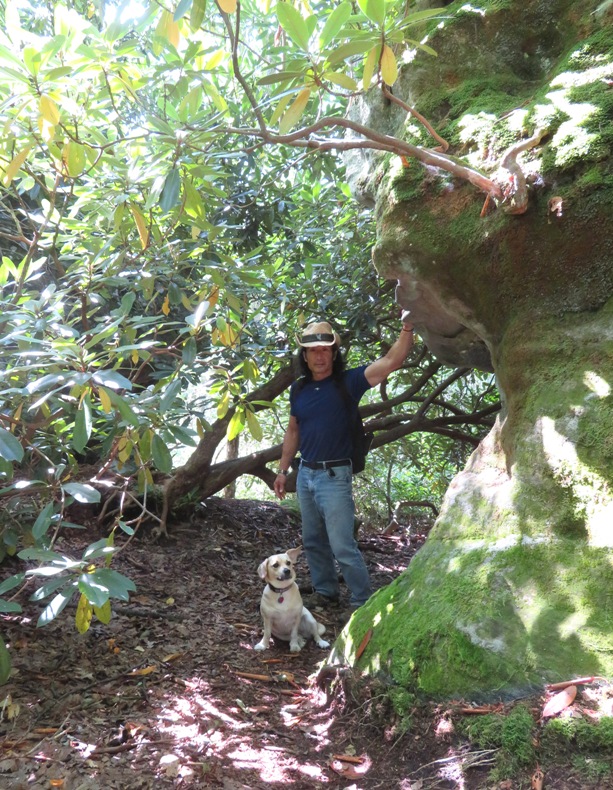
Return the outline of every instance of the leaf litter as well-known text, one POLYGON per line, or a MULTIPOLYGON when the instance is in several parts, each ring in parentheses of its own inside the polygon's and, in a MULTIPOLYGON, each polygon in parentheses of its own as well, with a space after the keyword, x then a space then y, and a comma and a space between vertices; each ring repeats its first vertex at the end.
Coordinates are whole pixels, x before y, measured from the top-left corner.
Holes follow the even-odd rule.
MULTIPOLYGON (((382 704, 381 688, 354 687, 343 678, 334 697, 314 682, 323 654, 311 644, 295 655, 281 642, 261 655, 252 648, 262 635, 259 605, 262 588, 256 569, 264 557, 300 543, 300 525, 295 513, 275 503, 211 498, 174 523, 172 541, 162 544, 151 541, 145 531, 114 559, 113 567, 133 580, 138 589, 129 602, 114 606, 109 624, 94 621, 86 633, 78 633, 73 624, 78 602, 70 603, 63 616, 44 628, 35 628, 41 610, 24 596, 22 614, 3 616, 2 633, 12 652, 13 673, 0 693, 0 785, 20 790, 61 787, 65 790, 139 790, 143 788, 208 788, 261 790, 281 785, 296 790, 319 788, 358 790, 427 790, 434 787, 461 790, 502 787, 489 782, 490 756, 471 749, 454 734, 453 717, 464 714, 433 703, 415 706, 406 732, 390 706, 382 704), (465 770, 450 771, 448 766, 465 766, 465 770)), ((375 589, 389 583, 406 567, 427 536, 430 523, 420 522, 389 535, 360 532, 360 542, 375 589)), ((83 519, 85 528, 62 539, 61 550, 77 555, 99 534, 83 519)), ((316 612, 332 638, 343 628, 348 598, 340 608, 316 612)), ((560 777, 546 776, 546 788, 583 789, 561 766, 560 777)), ((302 588, 309 585, 305 560, 300 561, 297 580, 302 588)), ((15 573, 18 565, 9 559, 0 569, 0 580, 15 573)), ((543 696, 534 700, 534 709, 543 711, 543 696)), ((465 701, 463 709, 476 708, 465 701)))

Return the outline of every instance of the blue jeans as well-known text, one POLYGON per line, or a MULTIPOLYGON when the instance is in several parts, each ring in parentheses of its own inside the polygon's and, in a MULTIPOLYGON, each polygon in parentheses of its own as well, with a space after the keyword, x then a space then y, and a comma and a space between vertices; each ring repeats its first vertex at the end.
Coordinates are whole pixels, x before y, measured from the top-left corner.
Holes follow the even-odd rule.
POLYGON ((313 470, 301 465, 297 479, 297 493, 301 509, 303 546, 307 559, 314 589, 319 593, 333 599, 339 597, 339 583, 335 563, 336 559, 351 594, 351 605, 363 605, 372 593, 367 568, 354 536, 354 503, 352 493, 352 472, 350 465, 324 470, 313 470))

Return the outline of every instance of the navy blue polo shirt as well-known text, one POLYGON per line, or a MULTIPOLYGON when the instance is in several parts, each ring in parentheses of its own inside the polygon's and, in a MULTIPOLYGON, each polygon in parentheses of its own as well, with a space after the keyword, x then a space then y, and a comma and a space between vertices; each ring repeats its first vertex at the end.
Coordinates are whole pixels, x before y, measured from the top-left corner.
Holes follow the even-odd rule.
MULTIPOLYGON (((296 382, 292 387, 290 394, 290 412, 298 422, 300 434, 300 456, 306 461, 328 461, 352 458, 352 441, 351 436, 352 414, 347 407, 347 402, 331 375, 323 380, 310 382, 299 389, 296 382)), ((360 399, 370 387, 364 372, 367 365, 344 371, 344 379, 346 388, 356 409, 360 399)))

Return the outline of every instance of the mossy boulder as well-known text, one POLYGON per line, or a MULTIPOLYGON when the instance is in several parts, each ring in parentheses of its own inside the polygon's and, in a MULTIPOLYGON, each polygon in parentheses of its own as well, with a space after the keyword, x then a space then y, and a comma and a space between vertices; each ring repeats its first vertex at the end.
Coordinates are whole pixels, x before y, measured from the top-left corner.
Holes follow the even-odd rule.
MULTIPOLYGON (((336 644, 331 660, 348 662, 410 690, 441 697, 461 694, 484 698, 518 694, 544 682, 579 675, 613 675, 613 232, 609 223, 613 195, 613 7, 597 2, 490 0, 476 7, 451 2, 447 18, 429 32, 428 42, 438 53, 436 60, 421 54, 404 67, 395 93, 424 113, 451 145, 449 152, 489 177, 500 174, 501 160, 523 139, 538 140, 516 156, 529 193, 525 211, 517 215, 453 174, 390 155, 358 153, 348 164, 356 197, 375 206, 378 234, 373 260, 381 274, 398 280, 398 298, 432 351, 444 362, 495 370, 504 406, 495 427, 451 485, 435 527, 409 569, 356 613, 336 644), (355 652, 370 627, 373 635, 358 661, 355 652)), ((417 144, 428 144, 425 129, 374 92, 359 111, 361 121, 417 144)))

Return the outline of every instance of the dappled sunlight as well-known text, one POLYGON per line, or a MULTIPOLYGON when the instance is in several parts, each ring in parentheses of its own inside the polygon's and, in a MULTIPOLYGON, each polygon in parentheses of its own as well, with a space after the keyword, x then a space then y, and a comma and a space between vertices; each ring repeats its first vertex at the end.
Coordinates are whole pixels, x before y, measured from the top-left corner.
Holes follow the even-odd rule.
POLYGON ((611 388, 608 382, 595 372, 591 371, 587 371, 584 376, 584 383, 589 390, 591 390, 591 394, 586 395, 588 399, 594 396, 600 398, 605 398, 609 396, 611 392, 611 388))

